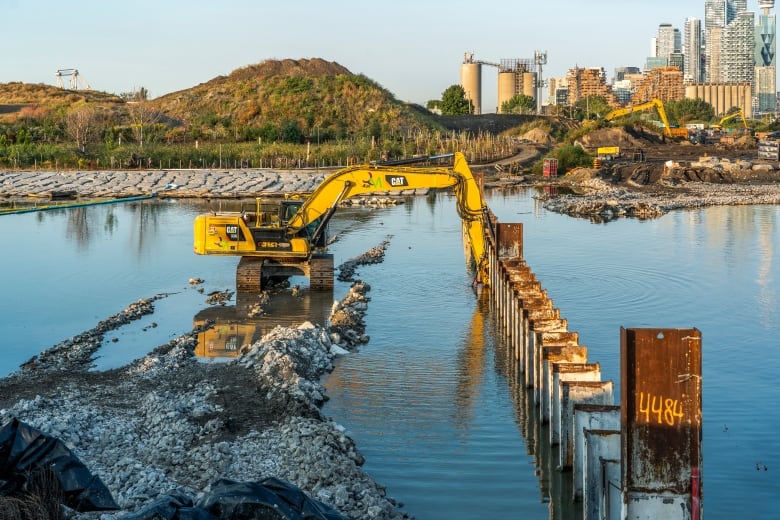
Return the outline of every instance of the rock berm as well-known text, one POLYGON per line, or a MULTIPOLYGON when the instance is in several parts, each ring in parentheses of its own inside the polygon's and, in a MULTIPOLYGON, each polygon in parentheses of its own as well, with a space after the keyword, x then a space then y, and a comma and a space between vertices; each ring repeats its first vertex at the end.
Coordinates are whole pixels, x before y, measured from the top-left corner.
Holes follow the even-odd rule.
POLYGON ((131 511, 141 511, 158 497, 177 492, 198 500, 219 477, 251 483, 273 476, 291 484, 350 518, 400 519, 409 518, 386 493, 384 488, 361 469, 364 459, 344 428, 323 415, 320 406, 327 397, 319 377, 333 369, 334 357, 347 354, 366 342, 363 319, 367 309, 369 285, 356 280, 345 298, 334 303, 329 323, 317 325, 306 322, 295 328, 277 327, 230 362, 204 363, 193 356, 199 328, 160 347, 123 368, 100 372, 91 370, 93 356, 101 344, 104 334, 154 311, 154 303, 165 294, 139 301, 76 337, 69 338, 43 352, 0 381, 0 423, 16 418, 63 442, 108 488, 122 511, 97 513, 71 513, 73 518, 119 518, 131 511))

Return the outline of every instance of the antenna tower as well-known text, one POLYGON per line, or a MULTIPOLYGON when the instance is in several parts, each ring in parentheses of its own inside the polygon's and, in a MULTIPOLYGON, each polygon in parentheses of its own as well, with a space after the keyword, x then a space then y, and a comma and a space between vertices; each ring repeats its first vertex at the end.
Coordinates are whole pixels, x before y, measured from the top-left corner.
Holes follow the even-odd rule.
POLYGON ((85 89, 90 89, 89 84, 82 80, 77 69, 71 68, 69 69, 58 69, 55 74, 57 81, 57 86, 62 89, 65 88, 63 82, 63 77, 70 77, 69 86, 70 90, 78 90, 79 86, 85 89))

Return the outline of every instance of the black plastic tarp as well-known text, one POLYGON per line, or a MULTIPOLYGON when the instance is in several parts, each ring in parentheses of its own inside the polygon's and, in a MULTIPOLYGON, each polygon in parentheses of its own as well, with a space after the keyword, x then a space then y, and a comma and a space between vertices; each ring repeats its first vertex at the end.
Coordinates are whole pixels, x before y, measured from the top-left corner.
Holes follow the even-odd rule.
POLYGON ((175 491, 169 494, 161 496, 140 511, 121 516, 121 520, 219 520, 203 509, 194 505, 192 498, 183 493, 175 491))
POLYGON ((328 506, 307 496, 300 488, 271 476, 259 482, 237 482, 227 479, 220 479, 212 484, 210 493, 201 499, 198 505, 220 519, 273 520, 348 520, 347 518, 328 506))
POLYGON ((63 503, 78 512, 113 510, 119 509, 110 492, 98 477, 93 475, 81 461, 58 439, 48 436, 15 418, 0 427, 0 496, 8 496, 23 490, 29 477, 39 471, 51 470, 56 478, 63 495, 63 503))
POLYGON ((194 507, 188 496, 176 493, 160 497, 141 511, 122 517, 122 520, 348 520, 348 518, 321 502, 310 498, 298 487, 276 478, 270 477, 258 482, 238 482, 227 479, 219 479, 212 484, 211 489, 194 507))

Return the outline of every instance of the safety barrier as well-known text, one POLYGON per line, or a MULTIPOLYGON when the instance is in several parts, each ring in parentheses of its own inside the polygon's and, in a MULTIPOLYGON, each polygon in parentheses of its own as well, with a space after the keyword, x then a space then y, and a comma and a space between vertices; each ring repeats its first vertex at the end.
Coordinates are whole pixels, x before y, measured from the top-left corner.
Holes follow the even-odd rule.
POLYGON ((523 224, 501 223, 489 212, 486 239, 492 303, 497 322, 506 339, 510 381, 520 389, 522 430, 537 467, 543 501, 551 501, 551 518, 561 518, 560 511, 574 511, 574 516, 589 519, 655 518, 698 520, 702 516, 701 447, 701 333, 696 329, 620 329, 620 403, 616 406, 614 382, 601 380, 601 364, 588 360, 588 348, 580 343, 579 334, 568 330, 568 323, 526 263, 523 254, 523 224))

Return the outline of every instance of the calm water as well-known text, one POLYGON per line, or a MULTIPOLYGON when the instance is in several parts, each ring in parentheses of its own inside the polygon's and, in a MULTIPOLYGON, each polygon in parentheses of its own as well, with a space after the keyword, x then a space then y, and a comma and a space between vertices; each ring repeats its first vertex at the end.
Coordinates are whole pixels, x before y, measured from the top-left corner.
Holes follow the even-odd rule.
MULTIPOLYGON (((333 227, 344 232, 332 248, 337 265, 389 237, 390 244, 384 264, 362 267, 358 275, 372 286, 367 324, 371 342, 356 354, 343 358, 326 381, 330 398, 324 412, 348 428, 367 460, 365 468, 419 519, 540 518, 572 516, 573 511, 553 510, 536 470, 538 461, 524 437, 523 396, 511 383, 489 309, 470 289, 471 274, 465 270, 459 223, 451 197, 442 195, 434 199, 420 198, 394 208, 342 214, 333 227)), ((713 208, 671 214, 649 222, 626 220, 597 225, 545 212, 536 205, 529 192, 491 196, 488 203, 502 222, 523 222, 525 256, 555 304, 589 350, 589 360, 601 363, 603 379, 612 379, 619 390, 619 327, 697 327, 703 335, 704 503, 707 518, 776 518, 780 513, 780 454, 777 374, 780 367, 778 295, 780 272, 775 254, 780 248, 780 207, 713 208)), ((100 351, 99 368, 118 366, 188 330, 206 314, 217 312, 205 305, 205 296, 188 285, 189 277, 203 277, 205 291, 233 289, 236 259, 200 257, 191 253, 191 222, 203 208, 187 202, 152 202, 0 217, 0 232, 6 238, 0 280, 5 296, 0 302, 0 373, 8 373, 35 353, 96 324, 138 299, 165 292, 171 295, 156 303, 156 313, 113 334, 118 340, 100 351)), ((328 303, 308 301, 293 312, 317 320, 328 303)), ((349 285, 337 282, 333 298, 341 298, 349 285)), ((274 318, 284 320, 284 309, 277 309, 274 318)))

